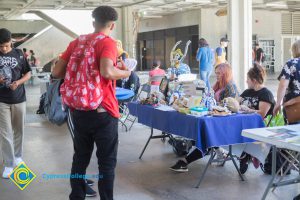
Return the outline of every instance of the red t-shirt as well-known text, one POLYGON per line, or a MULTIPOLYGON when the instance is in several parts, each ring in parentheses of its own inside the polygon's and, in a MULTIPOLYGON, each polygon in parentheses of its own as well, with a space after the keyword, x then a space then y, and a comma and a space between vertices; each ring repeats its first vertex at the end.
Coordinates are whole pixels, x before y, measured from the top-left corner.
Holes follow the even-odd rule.
MULTIPOLYGON (((157 69, 155 69, 149 72, 149 76, 151 77, 159 75, 163 75, 161 76, 165 75, 165 71, 159 68, 157 69)), ((156 81, 153 81, 152 80, 151 85, 158 85, 159 87, 160 83, 161 82, 156 81)))
MULTIPOLYGON (((116 118, 120 117, 118 105, 118 102, 116 98, 116 82, 113 80, 106 79, 102 77, 101 76, 101 81, 103 93, 103 99, 101 105, 109 114, 116 118)), ((100 66, 100 62, 101 58, 107 58, 112 60, 114 64, 114 66, 116 66, 117 56, 117 51, 116 42, 112 38, 107 36, 107 37, 101 40, 97 43, 95 48, 97 60, 96 61, 97 65, 100 66)), ((68 62, 72 53, 74 48, 76 47, 78 41, 77 39, 73 41, 69 44, 69 45, 65 52, 59 57, 67 62, 68 62)), ((95 35, 100 33, 89 34, 90 37, 94 37, 95 35)))

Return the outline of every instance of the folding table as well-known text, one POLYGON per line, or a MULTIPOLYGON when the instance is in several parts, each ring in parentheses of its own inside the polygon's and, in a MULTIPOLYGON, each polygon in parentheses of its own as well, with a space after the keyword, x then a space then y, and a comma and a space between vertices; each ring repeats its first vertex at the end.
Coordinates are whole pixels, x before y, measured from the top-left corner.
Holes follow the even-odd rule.
MULTIPOLYGON (((241 135, 242 130, 246 129, 264 127, 263 121, 260 115, 256 114, 236 114, 224 117, 210 117, 212 116, 199 117, 182 114, 176 111, 163 111, 148 105, 144 105, 134 102, 129 102, 128 107, 131 115, 138 117, 138 122, 151 128, 151 132, 139 158, 141 158, 151 139, 162 138, 164 135, 153 136, 153 129, 157 129, 165 132, 170 133, 192 139, 196 141, 195 146, 199 148, 202 152, 206 152, 209 147, 229 146, 229 157, 228 159, 232 161, 242 180, 244 180, 236 164, 231 151, 233 144, 237 144, 254 142, 253 139, 246 138, 241 135)), ((208 167, 214 158, 215 155, 212 150, 210 159, 197 185, 198 188, 203 179, 208 167)))

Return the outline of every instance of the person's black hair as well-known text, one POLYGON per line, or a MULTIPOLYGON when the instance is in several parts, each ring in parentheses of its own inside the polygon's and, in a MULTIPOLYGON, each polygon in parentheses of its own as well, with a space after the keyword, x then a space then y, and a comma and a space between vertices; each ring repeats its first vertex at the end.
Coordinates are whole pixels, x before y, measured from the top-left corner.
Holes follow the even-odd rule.
POLYGON ((263 84, 266 78, 266 72, 264 68, 265 67, 262 67, 259 63, 255 62, 253 65, 253 67, 249 70, 247 74, 250 79, 252 80, 256 80, 259 84, 263 84))
POLYGON ((200 39, 199 40, 198 44, 199 48, 200 48, 209 46, 207 42, 204 38, 202 38, 200 39))
POLYGON ((23 52, 27 52, 27 49, 25 48, 23 48, 23 52))
POLYGON ((117 11, 113 8, 109 6, 100 6, 96 8, 95 8, 92 13, 92 17, 94 18, 96 23, 103 27, 107 25, 108 21, 109 22, 117 21, 118 17, 118 15, 117 11))
POLYGON ((155 60, 153 63, 153 68, 155 68, 161 65, 161 61, 159 60, 155 60))
POLYGON ((33 56, 35 54, 33 50, 30 50, 30 52, 33 56))
POLYGON ((11 33, 8 29, 4 28, 1 28, 0 31, 0 44, 3 44, 11 41, 12 37, 11 38, 11 33))
POLYGON ((125 58, 126 60, 126 53, 125 52, 121 54, 120 56, 124 62, 125 58))

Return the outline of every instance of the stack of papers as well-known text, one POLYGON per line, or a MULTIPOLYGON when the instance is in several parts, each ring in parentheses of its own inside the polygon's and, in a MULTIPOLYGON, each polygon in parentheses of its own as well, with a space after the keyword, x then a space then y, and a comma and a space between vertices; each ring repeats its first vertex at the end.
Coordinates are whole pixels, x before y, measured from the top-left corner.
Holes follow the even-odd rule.
POLYGON ((300 145, 300 132, 299 132, 292 130, 284 128, 280 128, 276 129, 266 129, 269 131, 275 133, 273 134, 268 136, 268 138, 273 139, 275 139, 291 143, 295 144, 300 145))
POLYGON ((154 108, 162 111, 175 111, 175 109, 169 106, 165 105, 161 105, 157 107, 154 108))

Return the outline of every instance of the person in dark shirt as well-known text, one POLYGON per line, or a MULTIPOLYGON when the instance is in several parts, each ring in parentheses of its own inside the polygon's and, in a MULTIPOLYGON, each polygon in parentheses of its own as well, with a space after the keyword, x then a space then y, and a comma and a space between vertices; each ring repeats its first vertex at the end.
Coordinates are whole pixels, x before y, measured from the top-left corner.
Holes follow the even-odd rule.
POLYGON ((262 116, 264 119, 267 115, 271 115, 274 107, 275 103, 274 97, 271 91, 266 88, 263 84, 266 76, 265 71, 258 63, 254 63, 253 68, 250 69, 247 74, 247 81, 248 89, 245 90, 240 96, 240 98, 241 106, 243 110, 256 112, 262 116))
POLYGON ((4 170, 2 176, 4 178, 8 178, 9 174, 12 172, 14 167, 22 162, 23 146, 24 124, 26 112, 26 99, 24 83, 30 79, 31 75, 31 69, 22 51, 23 50, 16 49, 12 47, 12 43, 11 32, 3 27, 0 31, 0 122, 0 142, 1 142, 4 164, 4 170))
POLYGON ((264 57, 264 53, 262 47, 261 49, 258 43, 255 44, 254 54, 255 58, 254 61, 261 65, 262 64, 264 60, 263 61, 264 57))
POLYGON ((28 56, 28 60, 31 67, 37 67, 37 60, 35 56, 35 54, 33 50, 30 50, 30 56, 28 56))
POLYGON ((140 87, 140 81, 138 75, 133 71, 131 71, 131 75, 127 78, 123 79, 120 79, 116 81, 117 87, 120 87, 126 89, 132 90, 135 94, 135 95, 137 94, 140 87))
POLYGON ((28 56, 27 50, 28 49, 24 48, 22 49, 25 57, 27 59, 29 55, 28 56))
MULTIPOLYGON (((264 68, 257 63, 254 63, 253 67, 248 71, 247 76, 247 82, 248 88, 240 95, 240 99, 241 109, 245 111, 251 112, 255 112, 261 115, 262 118, 264 118, 268 115, 272 115, 273 110, 275 103, 274 97, 271 91, 264 87, 264 82, 266 75, 264 68)), ((256 168, 259 167, 259 160, 253 155, 248 154, 250 153, 243 152, 240 159, 240 171, 243 175, 247 171, 248 167, 248 163, 252 160, 253 163, 256 168)), ((259 148, 258 146, 253 148, 259 148)))

